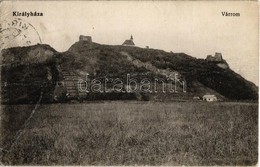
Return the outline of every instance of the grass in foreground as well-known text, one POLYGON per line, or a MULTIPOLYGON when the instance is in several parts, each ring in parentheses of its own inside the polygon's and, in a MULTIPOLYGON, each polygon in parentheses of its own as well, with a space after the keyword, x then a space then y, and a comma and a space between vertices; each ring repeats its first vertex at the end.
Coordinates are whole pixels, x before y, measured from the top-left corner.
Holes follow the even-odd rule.
POLYGON ((174 103, 106 102, 104 103, 74 104, 63 104, 41 105, 38 109, 27 127, 21 131, 21 135, 18 141, 10 148, 11 142, 34 107, 29 105, 3 106, 1 113, 2 123, 1 130, 2 136, 1 140, 2 148, 6 148, 10 152, 2 152, 2 163, 6 165, 125 165, 235 165, 253 165, 257 163, 258 131, 258 104, 218 103, 192 103, 188 102, 182 103, 174 103))

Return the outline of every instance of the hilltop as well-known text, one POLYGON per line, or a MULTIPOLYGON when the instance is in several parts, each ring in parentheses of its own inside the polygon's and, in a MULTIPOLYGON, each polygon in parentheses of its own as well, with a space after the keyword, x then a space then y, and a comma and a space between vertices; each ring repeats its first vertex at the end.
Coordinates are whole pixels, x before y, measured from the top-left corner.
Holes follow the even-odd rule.
POLYGON ((114 46, 110 45, 103 45, 89 41, 79 41, 74 44, 65 52, 58 52, 50 46, 41 44, 32 46, 11 48, 3 50, 1 54, 2 64, 2 101, 12 103, 19 102, 23 103, 36 102, 39 97, 40 92, 43 91, 43 100, 51 103, 57 94, 62 95, 66 92, 80 96, 85 100, 127 99, 152 100, 181 100, 179 99, 191 100, 195 95, 200 97, 206 94, 213 94, 222 100, 258 100, 258 87, 230 69, 227 62, 224 59, 219 61, 209 61, 206 59, 198 59, 184 53, 180 53, 166 52, 162 50, 118 45, 114 46), (78 92, 72 88, 78 78, 85 78, 87 73, 91 78, 100 78, 107 76, 114 78, 125 78, 128 73, 140 78, 145 77, 149 79, 160 78, 167 80, 167 75, 174 74, 178 74, 178 79, 186 83, 186 92, 181 92, 169 94, 161 93, 154 94, 152 93, 145 93, 113 94, 83 94, 78 92), (57 88, 57 83, 61 83, 62 88, 57 88))

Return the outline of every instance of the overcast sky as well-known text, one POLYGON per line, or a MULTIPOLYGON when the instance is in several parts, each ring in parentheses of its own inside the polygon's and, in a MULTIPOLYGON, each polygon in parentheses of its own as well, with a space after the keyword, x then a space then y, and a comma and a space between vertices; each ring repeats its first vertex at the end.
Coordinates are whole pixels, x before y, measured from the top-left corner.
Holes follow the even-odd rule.
POLYGON ((31 1, 13 2, 5 2, 1 3, 1 12, 4 11, 1 15, 1 20, 8 20, 13 19, 13 11, 42 12, 43 17, 18 17, 32 24, 38 32, 43 43, 49 44, 58 51, 65 51, 74 43, 78 40, 80 34, 92 36, 94 42, 103 44, 118 45, 122 44, 124 40, 130 38, 131 33, 133 35, 135 44, 140 47, 150 46, 151 48, 162 49, 166 51, 183 52, 198 58, 204 58, 210 54, 214 55, 217 52, 221 52, 233 70, 258 85, 258 9, 257 2, 213 2, 177 1, 173 2, 167 1, 162 2, 150 1, 138 1, 133 2, 121 1, 115 2, 107 1, 108 2, 89 1, 91 2, 79 1, 74 2, 70 1, 46 1, 35 2, 31 1), (222 16, 222 12, 233 12, 240 13, 240 17, 226 17, 222 16))

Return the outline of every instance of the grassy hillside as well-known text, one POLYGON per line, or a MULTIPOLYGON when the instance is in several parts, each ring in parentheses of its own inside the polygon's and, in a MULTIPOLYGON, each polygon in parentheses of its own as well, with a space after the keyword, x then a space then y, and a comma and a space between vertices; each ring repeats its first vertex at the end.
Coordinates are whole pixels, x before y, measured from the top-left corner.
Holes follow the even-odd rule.
MULTIPOLYGON (((188 92, 193 92, 193 95, 203 95, 213 90, 212 93, 219 94, 231 100, 258 100, 258 88, 252 83, 248 81, 230 69, 225 69, 221 68, 214 63, 208 62, 202 59, 197 59, 183 53, 169 53, 161 50, 151 49, 146 49, 135 47, 101 45, 93 43, 83 42, 82 41, 74 44, 68 51, 85 59, 95 59, 95 63, 88 63, 96 66, 91 69, 97 70, 97 74, 121 74, 139 72, 145 72, 145 68, 138 68, 131 65, 121 53, 124 52, 141 61, 150 63, 159 69, 168 69, 179 72, 185 79, 188 87, 188 92), (203 92, 202 87, 206 88, 203 92)), ((85 61, 80 60, 79 62, 84 66, 85 61)))
POLYGON ((33 46, 25 47, 20 47, 3 50, 1 55, 2 59, 1 76, 1 86, 2 94, 1 98, 3 103, 14 103, 12 104, 21 103, 36 103, 42 91, 43 93, 43 102, 50 102, 53 98, 53 93, 54 87, 59 75, 56 66, 56 62, 55 58, 58 53, 52 48, 48 45, 37 45, 33 46))
MULTIPOLYGON (((192 99, 193 96, 202 96, 208 93, 217 95, 218 98, 225 100, 258 100, 258 88, 252 83, 246 80, 238 74, 228 68, 224 69, 219 67, 216 63, 208 62, 202 59, 197 59, 183 53, 171 53, 161 50, 132 47, 104 45, 82 41, 74 43, 67 52, 59 53, 48 45, 38 45, 27 47, 20 47, 3 50, 1 54, 2 61, 4 65, 2 68, 2 85, 9 84, 9 87, 2 88, 5 90, 4 96, 9 102, 22 101, 26 103, 35 101, 40 89, 44 89, 44 99, 53 99, 53 92, 56 82, 62 80, 62 71, 67 71, 73 73, 78 78, 84 78, 87 72, 91 77, 96 78, 107 76, 117 78, 125 79, 127 74, 132 74, 140 78, 145 77, 150 79, 159 78, 167 79, 165 73, 174 72, 178 73, 180 78, 186 83, 188 93, 170 94, 162 96, 151 94, 146 96, 155 96, 156 98, 165 97, 165 99, 173 99, 178 96, 184 99, 192 99), (28 88, 27 94, 26 92, 27 88, 23 85, 30 85, 36 82, 42 83, 31 90, 28 88), (12 87, 15 82, 22 85, 12 87)), ((111 99, 105 97, 102 99, 111 99)))

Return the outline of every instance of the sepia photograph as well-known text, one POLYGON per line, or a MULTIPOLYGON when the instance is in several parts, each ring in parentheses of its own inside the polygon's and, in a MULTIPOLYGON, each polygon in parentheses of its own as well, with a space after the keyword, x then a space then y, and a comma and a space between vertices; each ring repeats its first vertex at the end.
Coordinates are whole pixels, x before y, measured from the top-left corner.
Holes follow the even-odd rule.
POLYGON ((258 158, 259 39, 259 3, 254 1, 66 1, 0 1, 0 63, 1 67, 0 86, 0 166, 141 166, 257 166, 258 158))

